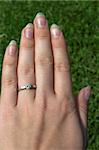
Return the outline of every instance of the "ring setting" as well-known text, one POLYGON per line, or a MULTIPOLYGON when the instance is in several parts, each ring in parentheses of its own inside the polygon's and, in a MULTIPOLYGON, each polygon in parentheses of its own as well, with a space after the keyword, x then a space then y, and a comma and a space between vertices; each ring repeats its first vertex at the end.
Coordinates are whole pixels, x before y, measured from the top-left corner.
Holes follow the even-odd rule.
POLYGON ((35 89, 36 91, 37 86, 34 84, 28 83, 28 84, 21 86, 18 90, 18 92, 22 90, 24 90, 35 89))

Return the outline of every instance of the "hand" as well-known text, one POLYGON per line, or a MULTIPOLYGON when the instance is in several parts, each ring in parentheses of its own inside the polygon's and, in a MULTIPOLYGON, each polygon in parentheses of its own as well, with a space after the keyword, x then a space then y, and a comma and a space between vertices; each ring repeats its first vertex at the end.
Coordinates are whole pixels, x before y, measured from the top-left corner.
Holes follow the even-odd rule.
POLYGON ((87 103, 89 98, 90 92, 90 86, 86 87, 81 90, 76 98, 72 95, 72 84, 70 72, 70 68, 68 56, 67 48, 63 34, 59 27, 55 25, 51 25, 51 35, 48 26, 47 21, 43 15, 40 12, 35 18, 33 24, 28 24, 22 31, 19 54, 18 57, 18 49, 15 41, 11 42, 6 49, 3 63, 2 80, 1 100, 0 105, 0 150, 82 150, 85 145, 86 132, 87 114, 87 103), (28 83, 37 84, 37 90, 24 90, 17 92, 17 86, 19 87, 28 83))

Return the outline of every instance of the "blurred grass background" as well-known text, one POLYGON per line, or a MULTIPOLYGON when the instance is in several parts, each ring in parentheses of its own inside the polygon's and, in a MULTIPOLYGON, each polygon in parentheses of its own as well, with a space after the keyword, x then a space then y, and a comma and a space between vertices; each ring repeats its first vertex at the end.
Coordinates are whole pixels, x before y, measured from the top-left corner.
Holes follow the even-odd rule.
POLYGON ((17 1, 13 0, 15 1, 0 2, 0 75, 1 77, 2 67, 2 63, 5 50, 6 46, 7 46, 10 40, 15 39, 18 43, 19 45, 20 36, 22 28, 29 22, 32 22, 33 18, 35 17, 36 13, 40 11, 44 13, 46 16, 49 22, 49 26, 53 23, 57 23, 61 28, 63 31, 69 47, 69 52, 71 60, 71 67, 74 93, 78 92, 81 88, 89 84, 92 88, 92 92, 89 103, 88 122, 88 146, 87 150, 98 150, 99 148, 99 33, 99 17, 99 1, 43 1, 25 1, 21 2, 17 1))

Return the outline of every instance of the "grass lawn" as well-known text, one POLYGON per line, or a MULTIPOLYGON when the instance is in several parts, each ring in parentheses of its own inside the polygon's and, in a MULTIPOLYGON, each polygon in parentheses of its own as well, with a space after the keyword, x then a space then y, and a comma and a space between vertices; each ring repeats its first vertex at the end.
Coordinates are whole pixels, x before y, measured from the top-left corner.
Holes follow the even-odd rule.
POLYGON ((58 2, 60 1, 54 2, 36 2, 38 1, 32 2, 34 1, 20 2, 17 1, 3 2, 4 1, 0 2, 0 74, 1 76, 2 68, 2 62, 5 49, 7 45, 11 39, 15 39, 18 43, 19 44, 21 30, 28 22, 32 22, 32 21, 34 17, 37 12, 42 11, 46 16, 49 22, 49 26, 53 23, 57 23, 61 28, 63 31, 69 46, 69 52, 71 60, 71 67, 74 93, 78 92, 81 88, 89 84, 92 88, 92 93, 89 101, 88 124, 88 146, 87 150, 98 150, 99 148, 99 92, 99 38, 99 30, 98 26, 99 22, 98 18, 99 16, 99 1, 76 1, 68 2, 64 1, 58 2))

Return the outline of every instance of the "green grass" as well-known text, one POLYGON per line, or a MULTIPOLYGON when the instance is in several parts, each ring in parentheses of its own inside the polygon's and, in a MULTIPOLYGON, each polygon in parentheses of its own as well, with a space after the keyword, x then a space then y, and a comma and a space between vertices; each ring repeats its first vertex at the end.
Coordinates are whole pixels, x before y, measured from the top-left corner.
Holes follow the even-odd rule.
POLYGON ((52 23, 56 23, 61 26, 62 29, 69 46, 69 52, 71 60, 71 65, 73 85, 73 89, 75 93, 77 92, 83 87, 87 85, 91 85, 92 89, 92 94, 89 102, 88 123, 88 146, 87 150, 98 150, 99 148, 99 102, 98 104, 99 98, 99 47, 98 43, 99 39, 98 28, 99 22, 98 18, 99 16, 99 1, 79 1, 65 2, 67 1, 62 2, 56 1, 58 2, 30 2, 32 1, 25 2, 21 2, 12 1, 8 2, 0 2, 0 74, 1 76, 2 66, 2 62, 5 49, 7 45, 11 39, 15 39, 18 43, 19 45, 20 36, 22 28, 29 22, 33 22, 32 21, 36 13, 40 11, 44 12, 49 22, 49 27, 52 23))

